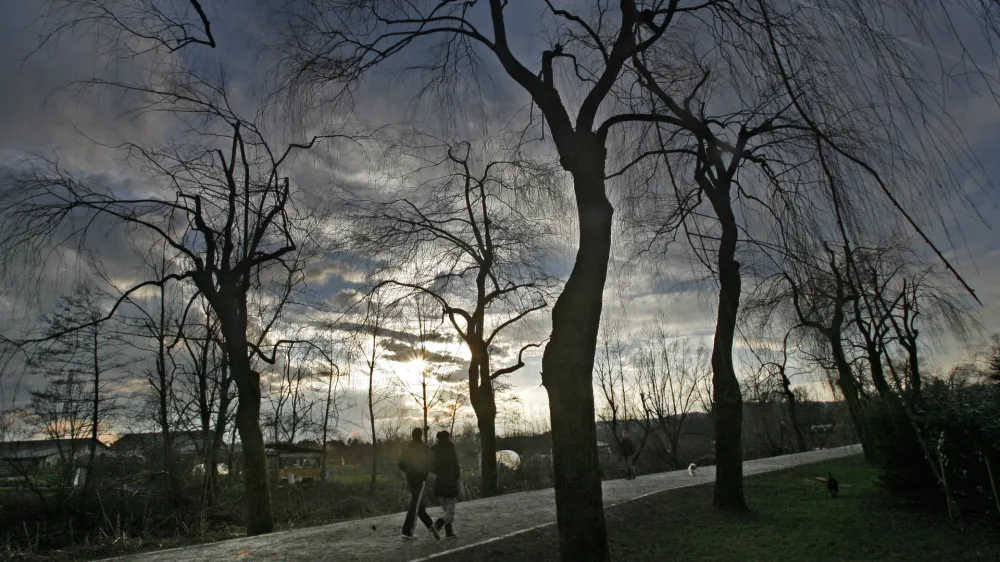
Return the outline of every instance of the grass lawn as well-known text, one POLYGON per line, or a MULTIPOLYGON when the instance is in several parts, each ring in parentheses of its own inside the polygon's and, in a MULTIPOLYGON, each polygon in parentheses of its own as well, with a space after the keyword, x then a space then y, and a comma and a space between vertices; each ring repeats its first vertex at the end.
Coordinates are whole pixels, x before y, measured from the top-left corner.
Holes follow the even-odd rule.
MULTIPOLYGON (((612 560, 634 562, 657 561, 862 561, 866 560, 933 561, 1000 560, 1000 533, 975 526, 961 526, 949 521, 945 514, 931 511, 914 511, 903 507, 875 485, 876 472, 856 456, 748 478, 745 492, 753 513, 744 515, 716 513, 711 507, 712 486, 701 486, 666 492, 611 508, 606 513, 612 560), (830 470, 841 483, 840 496, 835 501, 826 494, 825 483, 815 479, 830 470)), ((451 562, 483 560, 526 561, 558 560, 557 538, 555 525, 458 553, 444 559, 451 562)))

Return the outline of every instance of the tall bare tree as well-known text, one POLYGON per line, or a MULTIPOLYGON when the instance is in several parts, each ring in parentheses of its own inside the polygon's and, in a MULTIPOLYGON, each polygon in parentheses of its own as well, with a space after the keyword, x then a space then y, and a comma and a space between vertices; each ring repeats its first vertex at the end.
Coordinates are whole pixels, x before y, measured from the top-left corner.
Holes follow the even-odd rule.
POLYGON ((446 157, 432 161, 424 172, 442 169, 444 177, 429 185, 422 185, 415 197, 381 202, 355 201, 353 242, 358 248, 390 265, 378 274, 392 279, 383 284, 408 288, 435 300, 471 354, 468 372, 470 402, 477 417, 481 449, 481 493, 487 497, 497 494, 496 452, 497 380, 524 367, 524 351, 540 344, 529 344, 519 349, 516 363, 497 369, 492 366, 492 348, 499 343, 498 336, 531 313, 546 306, 547 278, 539 267, 541 254, 539 246, 547 231, 534 223, 513 202, 518 194, 528 190, 533 182, 541 183, 549 181, 548 169, 525 160, 492 160, 477 170, 471 145, 464 144, 456 148, 445 147, 446 157))
POLYGON ((179 390, 194 410, 195 426, 201 435, 206 468, 202 494, 202 505, 210 505, 214 500, 218 485, 218 467, 226 433, 233 418, 232 406, 236 399, 224 346, 215 316, 207 302, 199 297, 197 308, 186 326, 178 326, 187 356, 184 369, 185 379, 179 390))
MULTIPOLYGON (((411 298, 413 314, 417 323, 416 348, 412 350, 411 357, 403 357, 420 368, 417 384, 419 391, 415 391, 412 387, 412 382, 400 379, 401 385, 406 388, 408 393, 421 410, 423 422, 423 433, 424 443, 428 442, 430 433, 429 416, 432 411, 445 401, 448 391, 447 384, 450 378, 449 374, 435 375, 435 369, 427 348, 428 341, 434 334, 427 324, 429 320, 426 314, 430 298, 421 292, 411 298)), ((443 322, 443 318, 439 318, 439 324, 443 322)))
POLYGON ((702 344, 693 349, 688 338, 672 337, 662 324, 656 324, 648 331, 642 341, 637 359, 638 387, 643 416, 651 432, 660 440, 670 465, 675 468, 681 468, 681 438, 686 421, 697 405, 698 382, 710 371, 710 354, 708 348, 702 344))
MULTIPOLYGON (((641 409, 634 401, 634 365, 630 365, 632 352, 628 342, 631 338, 629 334, 619 322, 611 323, 606 322, 602 327, 599 337, 597 353, 595 359, 595 374, 603 399, 603 407, 597 408, 597 417, 609 426, 616 449, 620 447, 623 431, 627 431, 641 409)), ((640 454, 649 432, 644 432, 636 456, 640 454)))
MULTIPOLYGON (((86 385, 89 401, 85 410, 90 416, 87 425, 90 440, 87 449, 84 484, 85 490, 90 488, 98 440, 102 428, 106 430, 113 412, 115 398, 111 394, 112 372, 123 365, 116 352, 121 350, 121 341, 108 325, 101 323, 106 314, 101 294, 89 284, 79 282, 70 294, 60 300, 55 311, 45 319, 46 325, 44 336, 37 341, 43 345, 38 350, 33 362, 36 368, 60 374, 56 377, 66 382, 56 384, 53 388, 66 390, 68 396, 74 394, 76 386, 81 383, 86 385)), ((56 396, 63 395, 57 391, 56 396)))
MULTIPOLYGON (((253 339, 249 331, 254 322, 248 316, 248 298, 256 291, 292 286, 301 277, 302 267, 295 254, 298 240, 302 239, 290 201, 292 190, 289 178, 280 176, 281 166, 294 149, 310 147, 313 142, 290 146, 282 153, 273 152, 257 127, 207 97, 199 100, 189 88, 180 93, 169 88, 146 91, 169 111, 187 111, 209 119, 229 136, 228 148, 150 147, 126 144, 128 155, 175 189, 173 197, 122 196, 98 179, 87 177, 61 166, 56 160, 42 156, 20 162, 0 197, 6 237, 0 250, 10 266, 24 259, 23 247, 40 248, 49 243, 62 243, 52 236, 77 216, 105 218, 167 244, 173 253, 171 260, 184 264, 160 277, 145 279, 129 287, 99 318, 67 327, 51 337, 94 328, 113 316, 123 301, 147 286, 161 287, 172 282, 190 283, 195 288, 186 310, 197 296, 203 296, 217 318, 225 349, 228 368, 240 396, 235 417, 244 452, 248 534, 261 534, 273 530, 263 437, 260 428, 260 376, 250 365, 257 358, 273 363, 275 358, 262 352, 263 335, 253 339), (179 231, 171 225, 185 225, 179 231)), ((259 319, 257 331, 265 335, 282 311, 279 306, 270 318, 259 319)), ((87 226, 73 232, 80 245, 89 243, 87 226)), ((225 94, 211 90, 211 96, 225 94)))
MULTIPOLYGON (((949 9, 975 13, 989 47, 994 46, 997 12, 984 3, 937 2, 919 8, 906 1, 813 2, 807 7, 769 0, 714 1, 650 0, 536 5, 538 17, 516 18, 505 0, 382 2, 372 1, 298 0, 286 11, 286 59, 292 87, 354 85, 365 73, 400 55, 427 77, 421 95, 438 95, 449 104, 489 67, 477 66, 483 53, 523 90, 544 118, 562 165, 573 178, 580 229, 579 254, 563 294, 553 310, 553 335, 545 354, 543 374, 551 403, 561 553, 565 559, 605 559, 594 439, 586 429, 593 407, 591 375, 611 240, 612 208, 605 181, 624 172, 608 170, 608 150, 626 146, 620 159, 631 164, 679 149, 694 160, 689 177, 698 184, 695 199, 708 198, 719 234, 712 252, 720 287, 716 339, 713 363, 719 470, 714 503, 721 507, 745 509, 741 481, 739 386, 731 360, 742 280, 737 256, 740 227, 733 199, 754 197, 737 171, 743 160, 754 161, 762 183, 783 185, 786 177, 798 177, 803 156, 813 163, 810 179, 823 167, 856 181, 856 195, 844 198, 845 182, 830 182, 841 209, 867 185, 874 185, 885 204, 894 208, 929 242, 894 180, 913 177, 913 158, 897 158, 901 138, 912 140, 918 149, 960 158, 945 117, 931 124, 941 96, 914 61, 920 48, 883 26, 887 11, 925 38, 934 27, 930 13, 948 15, 949 9), (552 42, 531 54, 531 45, 512 45, 508 38, 526 26, 552 42), (709 108, 704 87, 710 80, 731 98, 709 108), (784 154, 799 153, 796 159, 767 149, 777 136, 786 141, 784 154), (436 46, 421 59, 414 51, 427 42, 436 46), (608 135, 633 124, 620 138, 608 135), (909 134, 919 126, 925 134, 909 134)), ((996 82, 961 51, 979 81, 996 82)), ((790 223, 789 211, 778 204, 771 209, 790 223)), ((923 184, 937 186, 932 173, 923 184)))
POLYGON ((287 4, 287 65, 293 86, 356 82, 367 71, 427 40, 441 39, 435 60, 423 63, 438 71, 424 92, 445 92, 444 99, 455 101, 446 93, 468 89, 447 81, 468 77, 481 49, 528 95, 545 120, 563 168, 572 176, 579 230, 579 247, 574 267, 553 311, 551 338, 543 355, 543 383, 549 395, 552 422, 556 501, 561 554, 564 560, 606 560, 608 556, 603 515, 596 434, 592 372, 611 245, 613 207, 606 192, 609 131, 617 125, 654 119, 649 112, 637 113, 627 106, 602 119, 601 107, 612 100, 627 62, 662 39, 670 21, 685 9, 675 0, 666 5, 622 0, 616 10, 602 3, 585 18, 545 1, 544 12, 556 26, 556 40, 541 51, 539 70, 536 60, 526 64, 510 42, 508 2, 501 0, 458 2, 438 0, 389 4, 371 1, 301 0, 287 4), (555 61, 565 62, 584 85, 555 81, 555 61), (640 27, 661 20, 654 33, 640 38, 640 27), (482 5, 482 20, 474 13, 482 5), (581 100, 575 108, 567 100, 581 100))
POLYGON ((789 341, 793 334, 795 326, 785 331, 782 341, 780 359, 769 361, 765 361, 751 345, 747 346, 757 358, 762 368, 770 373, 772 377, 776 377, 788 411, 789 419, 796 440, 797 452, 804 452, 808 449, 798 420, 797 397, 791 385, 792 372, 789 363, 789 341))
MULTIPOLYGON (((16 163, 0 194, 4 239, 0 246, 5 268, 38 269, 51 253, 31 251, 74 241, 87 248, 95 219, 107 220, 149 242, 165 242, 178 269, 160 277, 143 279, 126 290, 102 319, 65 329, 66 333, 81 331, 111 318, 123 301, 144 288, 182 282, 192 285, 191 298, 204 297, 219 323, 229 373, 239 393, 235 422, 243 445, 247 533, 253 535, 270 532, 273 527, 263 439, 259 423, 260 401, 259 373, 251 367, 255 360, 274 361, 259 345, 282 311, 279 305, 270 318, 248 318, 255 295, 299 281, 302 265, 295 259, 302 238, 296 209, 290 204, 293 183, 282 172, 292 152, 307 149, 324 136, 275 150, 258 124, 262 113, 245 119, 231 98, 224 65, 200 74, 202 67, 177 51, 197 58, 197 49, 217 47, 209 15, 199 1, 159 4, 116 1, 98 3, 70 0, 50 0, 41 21, 41 44, 56 40, 63 34, 83 31, 94 40, 94 55, 100 63, 139 59, 151 63, 140 72, 120 74, 109 80, 104 74, 80 84, 80 93, 91 87, 109 90, 136 102, 137 111, 165 115, 180 127, 169 143, 127 142, 110 147, 126 155, 129 163, 148 175, 152 193, 129 193, 62 164, 53 156, 30 157, 16 163)), ((21 338, 22 346, 38 340, 21 338)))
POLYGON ((366 406, 368 418, 368 426, 372 449, 372 460, 369 487, 369 493, 374 495, 378 476, 378 447, 379 437, 377 419, 384 404, 395 396, 392 392, 376 379, 384 367, 380 365, 385 359, 385 349, 387 333, 398 316, 398 301, 391 300, 386 294, 387 291, 377 288, 365 297, 365 314, 361 323, 354 326, 355 330, 353 343, 359 351, 364 361, 366 382, 366 406))
MULTIPOLYGON (((325 399, 323 403, 322 421, 320 423, 320 446, 323 452, 321 460, 321 478, 324 482, 328 481, 327 450, 327 444, 330 436, 337 433, 337 424, 343 404, 341 400, 342 379, 347 378, 349 382, 350 373, 341 371, 340 367, 334 363, 335 354, 335 343, 333 339, 334 330, 330 329, 331 339, 325 371, 321 375, 326 378, 325 399)), ((348 350, 346 365, 351 365, 351 354, 348 350)))

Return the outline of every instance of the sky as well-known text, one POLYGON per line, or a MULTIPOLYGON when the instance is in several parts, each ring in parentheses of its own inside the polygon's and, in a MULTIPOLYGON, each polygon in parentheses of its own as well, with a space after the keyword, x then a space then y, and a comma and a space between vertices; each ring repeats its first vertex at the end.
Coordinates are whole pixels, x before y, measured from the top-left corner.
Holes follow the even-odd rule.
MULTIPOLYGON (((132 112, 132 101, 104 91, 80 92, 65 88, 70 82, 100 76, 131 77, 155 61, 147 56, 110 60, 92 55, 98 44, 84 32, 63 38, 26 58, 39 41, 34 29, 40 3, 34 0, 5 0, 0 41, 0 160, 9 161, 31 152, 56 153, 62 162, 130 193, 147 189, 142 171, 123 163, 121 155, 93 143, 160 142, 180 133, 167 115, 132 112)), ((625 319, 636 335, 659 319, 679 336, 710 342, 714 323, 713 282, 681 251, 666 266, 630 268, 620 256, 613 259, 606 295, 605 319, 625 319)), ((967 184, 968 205, 956 202, 956 212, 943 224, 928 224, 929 231, 979 296, 983 338, 1000 330, 1000 241, 992 227, 1000 218, 1000 193, 967 184)), ((332 123, 350 123, 361 128, 403 123, 441 133, 449 131, 434 114, 447 96, 417 102, 411 101, 417 78, 400 70, 409 62, 404 59, 375 74, 357 93, 353 107, 317 117, 316 111, 293 115, 271 106, 271 134, 278 143, 306 138, 332 123)), ((268 38, 269 4, 250 1, 233 11, 231 2, 205 2, 219 46, 205 57, 184 51, 171 55, 182 63, 210 68, 224 64, 236 105, 249 112, 264 100, 271 76, 266 70, 271 59, 256 48, 268 38)), ((391 184, 378 154, 347 144, 314 157, 296 160, 295 172, 305 206, 323 207, 333 183, 365 192, 391 184)), ((1000 182, 1000 111, 995 99, 969 92, 948 92, 953 116, 990 179, 1000 182)), ((8 318, 7 324, 28 330, 70 287, 74 261, 71 255, 49 269, 34 298, 4 292, 0 309, 8 318)), ((309 268, 310 298, 329 303, 349 298, 366 284, 368 271, 362 261, 330 256, 309 268)), ((524 98, 507 95, 517 90, 505 77, 484 83, 476 99, 450 126, 456 132, 473 130, 485 123, 495 125, 525 110, 524 98)), ((511 408, 532 419, 544 417, 548 401, 540 379, 540 353, 527 355, 526 366, 509 377, 510 395, 519 399, 511 408)), ((517 48, 526 53, 544 41, 547 33, 540 25, 541 1, 520 7, 509 23, 517 48)), ((512 363, 521 344, 543 339, 548 331, 548 311, 541 311, 499 343, 496 366, 512 363)), ((97 249, 109 270, 134 272, 128 234, 109 225, 97 249)), ((567 276, 575 251, 574 218, 562 222, 563 235, 554 239, 546 265, 555 276, 567 276)), ((443 359, 433 367, 460 382, 467 351, 453 341, 432 343, 429 348, 443 359)), ((931 363, 942 372, 965 357, 968 347, 980 343, 943 341, 935 348, 931 363)), ((418 371, 404 361, 386 361, 379 374, 382 385, 413 386, 418 371)), ((363 431, 360 386, 346 399, 343 428, 346 433, 363 431)), ((0 384, 5 402, 20 402, 34 382, 7 373, 0 384)), ((923 37, 908 38, 931 58, 954 62, 955 44, 930 45, 923 37)), ((404 347, 413 345, 413 324, 396 327, 403 334, 389 344, 387 353, 402 358, 404 347)), ((413 416, 405 392, 384 409, 386 417, 413 416)), ((805 377, 797 381, 822 396, 823 384, 805 377)), ((313 311, 304 314, 303 323, 332 318, 313 311)), ((984 67, 996 68, 996 60, 983 60, 984 67)), ((352 371, 363 372, 363 365, 355 360, 352 371)), ((455 96, 472 96, 470 92, 449 92, 455 96)), ((971 54, 972 58, 989 56, 983 51, 971 54)))

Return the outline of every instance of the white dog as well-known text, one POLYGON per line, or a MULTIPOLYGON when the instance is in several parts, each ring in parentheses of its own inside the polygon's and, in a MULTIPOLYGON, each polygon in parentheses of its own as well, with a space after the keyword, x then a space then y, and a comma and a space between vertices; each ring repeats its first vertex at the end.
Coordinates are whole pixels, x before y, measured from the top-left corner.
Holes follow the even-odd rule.
POLYGON ((688 472, 690 476, 696 476, 697 466, 696 464, 692 463, 691 463, 688 468, 688 472))

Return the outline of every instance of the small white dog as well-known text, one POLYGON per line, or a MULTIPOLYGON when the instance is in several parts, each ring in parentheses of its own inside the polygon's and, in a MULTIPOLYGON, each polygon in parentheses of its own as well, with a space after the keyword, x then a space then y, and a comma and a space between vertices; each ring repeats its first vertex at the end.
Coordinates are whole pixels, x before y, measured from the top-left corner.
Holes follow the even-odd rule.
POLYGON ((696 476, 697 466, 696 464, 692 463, 691 463, 688 468, 688 472, 690 476, 696 476))

